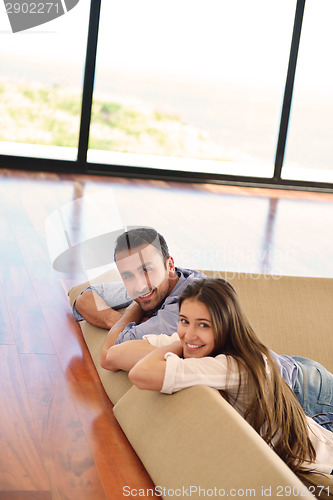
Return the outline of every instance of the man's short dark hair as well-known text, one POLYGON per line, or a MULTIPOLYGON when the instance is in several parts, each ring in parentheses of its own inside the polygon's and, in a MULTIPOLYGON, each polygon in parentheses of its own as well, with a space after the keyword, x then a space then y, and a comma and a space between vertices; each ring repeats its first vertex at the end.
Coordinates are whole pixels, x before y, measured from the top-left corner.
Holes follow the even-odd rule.
POLYGON ((114 251, 114 260, 116 260, 116 254, 124 250, 132 250, 140 246, 145 245, 153 245, 158 251, 162 256, 164 263, 166 262, 169 256, 169 250, 166 242, 163 236, 154 229, 146 227, 139 227, 126 231, 119 236, 116 241, 114 251))

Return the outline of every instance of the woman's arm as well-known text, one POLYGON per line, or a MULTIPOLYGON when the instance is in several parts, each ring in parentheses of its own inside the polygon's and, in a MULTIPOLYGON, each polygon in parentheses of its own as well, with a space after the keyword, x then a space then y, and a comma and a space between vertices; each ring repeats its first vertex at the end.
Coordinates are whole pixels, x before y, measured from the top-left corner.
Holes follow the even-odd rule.
POLYGON ((181 356, 183 348, 180 341, 176 341, 169 345, 157 348, 143 358, 135 364, 129 373, 129 377, 133 384, 137 386, 140 389, 160 391, 163 385, 166 366, 166 361, 164 357, 167 352, 172 352, 179 356, 181 356))
POLYGON ((147 340, 139 339, 124 342, 124 343, 116 345, 110 347, 105 356, 103 367, 104 368, 111 371, 117 371, 119 370, 130 371, 136 363, 148 354, 157 349, 157 348, 151 344, 147 340))

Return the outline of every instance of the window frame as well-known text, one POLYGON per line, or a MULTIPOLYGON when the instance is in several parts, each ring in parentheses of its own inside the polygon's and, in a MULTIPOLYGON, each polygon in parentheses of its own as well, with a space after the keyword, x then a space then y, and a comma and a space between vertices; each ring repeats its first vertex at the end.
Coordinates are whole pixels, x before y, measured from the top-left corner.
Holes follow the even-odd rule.
POLYGON ((137 167, 133 165, 101 164, 92 163, 87 161, 88 148, 95 75, 101 0, 91 0, 84 74, 77 159, 75 161, 8 155, 0 155, 0 167, 7 168, 29 170, 40 170, 64 173, 78 173, 90 175, 103 175, 149 179, 156 179, 183 182, 240 185, 258 187, 267 187, 283 189, 292 189, 329 192, 333 192, 333 183, 319 182, 290 179, 282 179, 282 173, 290 116, 299 48, 305 4, 305 0, 297 0, 288 65, 275 156, 273 177, 264 177, 218 174, 199 172, 188 172, 173 170, 164 170, 145 167, 137 167))

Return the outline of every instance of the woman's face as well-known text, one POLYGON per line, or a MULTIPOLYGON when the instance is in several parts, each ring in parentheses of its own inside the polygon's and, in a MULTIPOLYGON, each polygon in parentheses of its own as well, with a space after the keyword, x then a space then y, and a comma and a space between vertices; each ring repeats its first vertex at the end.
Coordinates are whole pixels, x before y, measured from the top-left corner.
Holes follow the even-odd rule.
POLYGON ((210 314, 205 304, 195 299, 185 299, 181 306, 179 315, 178 334, 183 345, 183 358, 200 358, 211 354, 214 348, 214 334, 210 314))

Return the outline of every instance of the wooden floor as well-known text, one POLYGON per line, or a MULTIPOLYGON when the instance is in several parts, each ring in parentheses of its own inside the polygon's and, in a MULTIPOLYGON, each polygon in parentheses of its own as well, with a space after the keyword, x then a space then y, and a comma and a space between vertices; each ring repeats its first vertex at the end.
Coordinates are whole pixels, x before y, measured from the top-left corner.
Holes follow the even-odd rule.
POLYGON ((97 270, 72 267, 69 272, 55 270, 52 265, 63 250, 118 225, 147 225, 156 227, 166 238, 177 265, 227 271, 333 277, 333 194, 325 194, 206 185, 183 184, 114 178, 75 176, 0 170, 0 453, 0 500, 87 500, 122 499, 124 485, 136 490, 153 488, 153 484, 114 418, 111 405, 102 388, 77 324, 73 320, 66 293, 70 286, 84 280, 97 270), (61 220, 60 229, 48 223, 61 220))

